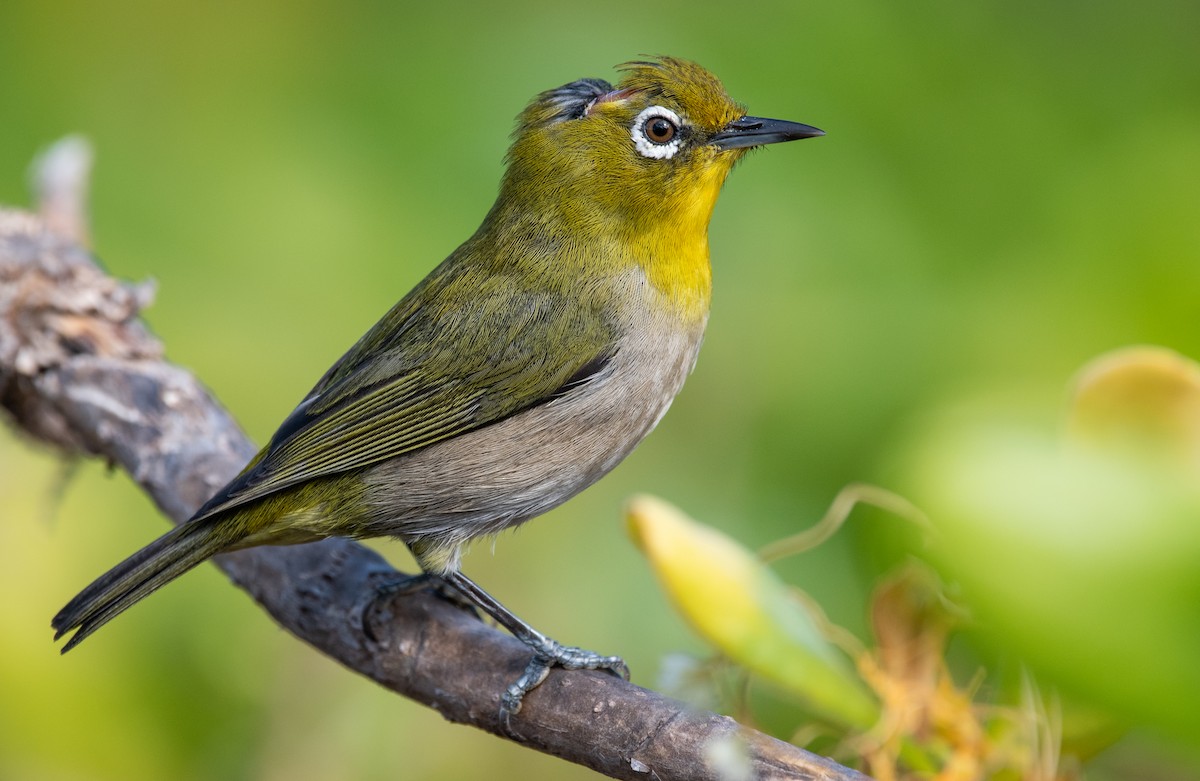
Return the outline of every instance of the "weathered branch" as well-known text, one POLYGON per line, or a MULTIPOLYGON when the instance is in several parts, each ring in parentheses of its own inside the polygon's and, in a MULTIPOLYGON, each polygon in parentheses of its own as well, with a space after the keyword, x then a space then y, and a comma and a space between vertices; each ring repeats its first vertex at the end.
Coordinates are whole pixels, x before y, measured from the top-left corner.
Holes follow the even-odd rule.
MULTIPOLYGON (((235 584, 246 590, 288 631, 352 670, 439 711, 445 716, 622 779, 701 779, 745 776, 775 779, 864 779, 860 774, 714 714, 701 711, 603 673, 556 670, 527 700, 507 730, 498 719, 499 695, 522 671, 529 657, 524 645, 433 594, 417 593, 379 602, 374 586, 397 575, 376 553, 346 540, 329 540, 309 545, 252 549, 219 557, 217 563, 235 584), (714 761, 713 745, 724 741, 742 744, 744 767, 733 770, 714 761)), ((256 451, 232 418, 191 374, 162 360, 162 348, 142 325, 137 314, 152 298, 151 286, 120 283, 102 272, 79 243, 86 240, 85 194, 89 155, 85 146, 73 141, 42 157, 36 177, 41 214, 0 210, 0 401, 22 431, 69 454, 97 454, 126 469, 169 517, 180 523, 256 451)))

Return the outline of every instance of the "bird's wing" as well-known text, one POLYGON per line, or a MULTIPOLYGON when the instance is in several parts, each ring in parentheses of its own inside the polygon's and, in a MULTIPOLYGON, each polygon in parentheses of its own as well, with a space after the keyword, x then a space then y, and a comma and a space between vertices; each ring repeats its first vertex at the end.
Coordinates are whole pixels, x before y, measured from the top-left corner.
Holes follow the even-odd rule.
POLYGON ((246 469, 199 510, 195 518, 206 517, 313 479, 366 467, 492 423, 552 399, 599 372, 615 353, 611 328, 595 310, 572 297, 541 291, 441 295, 427 288, 421 306, 414 305, 420 288, 402 301, 333 366, 246 469))

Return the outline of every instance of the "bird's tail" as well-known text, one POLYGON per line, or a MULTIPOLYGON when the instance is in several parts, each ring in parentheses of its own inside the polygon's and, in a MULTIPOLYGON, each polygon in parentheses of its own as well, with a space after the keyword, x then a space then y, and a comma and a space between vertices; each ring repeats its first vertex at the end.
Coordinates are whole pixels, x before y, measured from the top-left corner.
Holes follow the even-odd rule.
POLYGON ((56 631, 55 640, 74 629, 78 629, 61 650, 65 653, 120 613, 162 586, 193 568, 225 547, 220 535, 216 533, 216 519, 206 519, 182 524, 132 555, 93 582, 69 602, 52 620, 51 625, 56 631))

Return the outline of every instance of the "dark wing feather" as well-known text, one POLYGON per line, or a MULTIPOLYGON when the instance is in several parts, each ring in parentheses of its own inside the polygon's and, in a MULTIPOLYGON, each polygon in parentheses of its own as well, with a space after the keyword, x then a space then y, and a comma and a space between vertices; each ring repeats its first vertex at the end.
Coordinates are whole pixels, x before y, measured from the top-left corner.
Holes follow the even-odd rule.
POLYGON ((291 415, 250 465, 199 510, 195 517, 206 517, 313 479, 351 471, 395 457, 500 420, 535 405, 549 401, 603 368, 613 353, 615 340, 611 327, 595 309, 569 295, 493 284, 489 287, 508 289, 488 295, 470 275, 456 279, 427 281, 395 307, 335 364, 291 415))

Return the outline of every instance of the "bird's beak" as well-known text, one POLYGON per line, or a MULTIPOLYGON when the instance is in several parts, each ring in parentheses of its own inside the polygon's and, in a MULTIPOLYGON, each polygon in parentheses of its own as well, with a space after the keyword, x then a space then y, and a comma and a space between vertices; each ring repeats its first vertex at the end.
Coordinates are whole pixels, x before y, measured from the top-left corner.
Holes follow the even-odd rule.
POLYGON ((824 131, 808 125, 789 121, 746 116, 730 123, 711 138, 709 142, 721 150, 728 150, 751 147, 825 135, 824 131))

